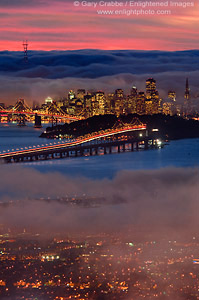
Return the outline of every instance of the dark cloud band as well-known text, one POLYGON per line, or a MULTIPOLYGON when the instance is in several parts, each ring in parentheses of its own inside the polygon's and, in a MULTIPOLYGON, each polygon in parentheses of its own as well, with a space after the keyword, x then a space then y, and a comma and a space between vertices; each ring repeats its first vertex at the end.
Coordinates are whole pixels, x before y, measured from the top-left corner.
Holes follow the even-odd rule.
POLYGON ((23 52, 12 52, 4 51, 0 52, 0 75, 2 83, 0 87, 1 102, 16 102, 17 98, 25 98, 31 105, 34 100, 40 102, 44 102, 45 97, 49 96, 54 97, 65 96, 68 90, 81 88, 98 90, 101 89, 107 92, 112 92, 117 88, 123 88, 127 94, 132 85, 136 85, 138 89, 145 90, 145 80, 152 75, 156 79, 158 89, 162 98, 167 97, 168 90, 175 90, 177 94, 177 101, 183 101, 183 97, 186 77, 189 77, 192 96, 196 97, 199 93, 198 87, 199 67, 199 50, 171 52, 155 51, 112 51, 90 50, 77 50, 75 51, 29 51, 29 64, 23 64, 23 52))

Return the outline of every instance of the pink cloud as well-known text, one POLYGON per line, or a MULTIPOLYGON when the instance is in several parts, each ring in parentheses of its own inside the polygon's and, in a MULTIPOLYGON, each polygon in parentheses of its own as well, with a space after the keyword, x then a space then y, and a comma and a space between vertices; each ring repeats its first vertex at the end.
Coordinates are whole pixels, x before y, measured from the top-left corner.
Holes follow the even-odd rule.
POLYGON ((48 0, 48 5, 41 4, 38 0, 37 5, 19 6, 0 7, 0 13, 2 16, 0 19, 0 50, 21 50, 21 40, 28 38, 31 50, 72 49, 86 48, 113 49, 146 49, 169 50, 181 50, 185 49, 198 48, 197 35, 197 29, 199 26, 199 21, 195 7, 183 8, 174 9, 171 15, 144 16, 129 16, 123 15, 103 16, 97 14, 96 8, 75 7, 72 2, 58 1, 57 2, 48 0))

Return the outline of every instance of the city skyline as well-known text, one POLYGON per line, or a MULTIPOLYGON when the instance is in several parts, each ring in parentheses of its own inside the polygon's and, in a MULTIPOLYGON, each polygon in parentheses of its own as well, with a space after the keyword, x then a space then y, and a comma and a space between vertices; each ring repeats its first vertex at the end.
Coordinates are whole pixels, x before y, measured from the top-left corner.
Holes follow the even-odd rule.
POLYGON ((97 90, 76 89, 76 91, 71 89, 60 97, 51 98, 49 96, 41 103, 35 100, 31 105, 27 105, 27 99, 18 99, 15 105, 13 107, 10 102, 8 105, 0 101, 0 110, 8 113, 12 111, 29 113, 30 111, 50 115, 53 113, 57 115, 79 116, 87 118, 95 115, 114 114, 118 116, 121 114, 125 114, 136 113, 141 115, 146 114, 152 115, 153 114, 162 113, 168 115, 175 115, 175 114, 183 116, 188 114, 193 116, 198 114, 197 99, 196 95, 193 95, 189 87, 189 80, 187 77, 184 86, 184 96, 183 98, 176 94, 176 90, 168 89, 166 98, 162 98, 158 90, 156 80, 151 77, 145 80, 145 90, 138 89, 135 85, 131 85, 128 93, 125 93, 123 89, 118 88, 114 91, 106 93, 105 91, 99 89, 97 90))

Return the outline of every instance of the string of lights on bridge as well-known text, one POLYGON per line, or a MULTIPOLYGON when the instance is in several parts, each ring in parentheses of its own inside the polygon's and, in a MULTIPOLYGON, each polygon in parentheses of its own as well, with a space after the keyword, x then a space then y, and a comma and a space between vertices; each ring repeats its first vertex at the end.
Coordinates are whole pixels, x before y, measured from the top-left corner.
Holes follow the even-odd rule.
MULTIPOLYGON (((56 142, 47 144, 36 145, 23 147, 18 147, 14 149, 14 148, 10 150, 11 149, 0 151, 0 155, 1 154, 12 151, 29 150, 27 149, 33 150, 38 147, 43 147, 47 146, 47 147, 49 146, 62 144, 66 144, 66 141, 58 141, 60 142, 56 142)), ((70 141, 74 141, 74 139, 70 139, 70 141)))
POLYGON ((35 150, 35 151, 39 149, 45 149, 49 147, 58 146, 60 145, 61 147, 69 145, 73 142, 77 144, 78 143, 82 144, 80 143, 92 142, 93 140, 97 140, 103 138, 104 138, 122 133, 128 132, 133 130, 146 130, 146 125, 141 123, 140 121, 136 119, 133 123, 129 124, 120 123, 118 128, 118 124, 115 124, 112 129, 103 130, 99 132, 94 132, 94 133, 81 136, 76 139, 70 139, 62 141, 52 143, 44 145, 45 144, 39 145, 35 145, 22 148, 18 147, 17 149, 7 150, 3 150, 3 152, 0 152, 0 156, 9 155, 13 153, 15 151, 19 153, 22 151, 26 151, 24 152, 35 150))

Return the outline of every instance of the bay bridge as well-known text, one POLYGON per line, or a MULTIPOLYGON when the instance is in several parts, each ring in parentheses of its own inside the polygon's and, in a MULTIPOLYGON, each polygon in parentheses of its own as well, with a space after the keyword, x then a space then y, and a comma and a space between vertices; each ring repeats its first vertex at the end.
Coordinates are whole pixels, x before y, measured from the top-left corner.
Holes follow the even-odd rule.
POLYGON ((20 125, 20 124, 25 125, 26 120, 27 121, 35 121, 35 115, 40 116, 43 120, 52 122, 52 123, 57 121, 58 120, 65 123, 68 122, 76 121, 82 119, 81 115, 80 117, 76 116, 69 115, 62 110, 57 104, 56 102, 51 103, 51 104, 44 109, 34 110, 27 105, 24 99, 19 99, 16 103, 12 108, 5 108, 1 106, 0 107, 0 123, 2 119, 8 121, 6 122, 15 121, 20 125))
POLYGON ((18 151, 3 151, 3 153, 0 153, 0 161, 5 163, 20 162, 28 162, 52 159, 83 156, 87 155, 110 154, 114 152, 120 153, 121 152, 138 150, 142 148, 146 150, 152 147, 160 146, 160 141, 149 138, 148 135, 146 125, 142 123, 137 119, 129 124, 119 123, 121 124, 116 124, 110 129, 102 131, 96 132, 79 137, 76 139, 68 141, 65 141, 59 144, 53 145, 40 146, 29 148, 25 147, 17 150, 18 151))

